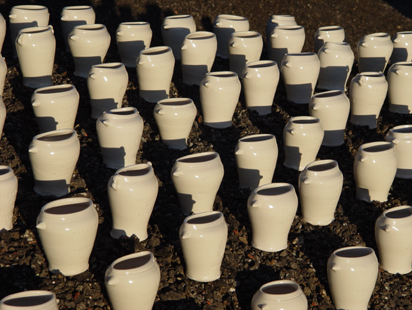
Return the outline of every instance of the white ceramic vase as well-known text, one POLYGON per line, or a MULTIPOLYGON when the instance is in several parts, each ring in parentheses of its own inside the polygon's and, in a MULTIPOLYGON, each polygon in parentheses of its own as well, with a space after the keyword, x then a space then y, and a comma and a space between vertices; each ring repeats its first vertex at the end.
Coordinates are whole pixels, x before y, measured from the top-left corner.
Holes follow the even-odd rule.
MULTIPOLYGON (((0 96, 3 96, 4 87, 6 79, 8 68, 4 57, 1 56, 1 52, 0 55, 0 96)), ((1 19, 0 21, 0 26, 1 24, 1 19)))
POLYGON ((359 73, 366 72, 384 72, 387 64, 391 56, 393 49, 393 44, 390 35, 387 33, 379 32, 381 33, 377 33, 369 34, 360 39, 357 46, 358 56, 358 67, 359 73))
POLYGON ((273 31, 270 37, 270 43, 269 58, 277 63, 278 67, 280 68, 283 59, 286 54, 295 53, 301 53, 305 40, 305 31, 303 26, 297 25, 286 25, 284 26, 277 26, 273 31))
POLYGON ((393 51, 390 60, 392 64, 394 64, 398 62, 412 61, 412 31, 404 31, 402 32, 397 32, 395 36, 394 36, 392 40, 393 44, 393 51))
POLYGON ((0 165, 0 215, 1 213, 0 222, 0 231, 5 230, 9 230, 13 228, 13 211, 17 195, 18 187, 18 180, 13 171, 11 167, 4 165, 0 165))
POLYGON ((412 114, 412 89, 410 86, 412 82, 412 63, 409 61, 401 61, 393 64, 389 69, 387 73, 388 90, 389 108, 391 112, 403 114, 412 114))
POLYGON ((3 96, 0 96, 0 139, 1 137, 3 132, 6 116, 7 112, 6 107, 3 101, 3 96))
POLYGON ((49 291, 41 290, 30 290, 17 293, 11 294, 3 298, 0 302, 0 310, 37 310, 39 309, 44 310, 58 310, 58 301, 54 293, 49 291))
POLYGON ((396 126, 390 129, 389 132, 385 138, 385 140, 394 144, 397 158, 397 171, 395 177, 405 179, 412 179, 412 156, 411 158, 412 150, 412 125, 402 125, 396 126))
POLYGON ((68 42, 68 36, 75 26, 82 25, 91 24, 95 24, 95 19, 96 15, 92 6, 86 5, 78 5, 76 6, 67 6, 62 9, 61 14, 61 26, 64 40, 66 48, 66 52, 70 52, 70 48, 68 42))
POLYGON ((7 26, 6 25, 6 21, 3 16, 4 15, 0 14, 0 54, 2 51, 2 49, 6 33, 7 26))
POLYGON ((318 28, 315 34, 314 39, 314 49, 315 53, 319 53, 318 52, 323 45, 327 42, 332 42, 336 43, 345 41, 345 34, 344 29, 340 26, 325 26, 318 28))
POLYGON ((294 16, 290 15, 272 15, 269 19, 266 24, 266 41, 269 60, 271 57, 271 35, 274 29, 279 26, 296 26, 297 24, 295 19, 294 16))

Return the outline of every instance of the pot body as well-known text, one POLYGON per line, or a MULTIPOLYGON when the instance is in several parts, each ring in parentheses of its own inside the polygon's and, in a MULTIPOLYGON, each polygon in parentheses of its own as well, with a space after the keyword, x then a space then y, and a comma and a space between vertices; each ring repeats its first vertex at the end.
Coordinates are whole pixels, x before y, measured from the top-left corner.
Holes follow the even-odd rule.
POLYGON ((74 129, 62 129, 39 134, 34 137, 29 147, 29 156, 35 181, 34 191, 38 194, 42 196, 52 195, 58 197, 62 197, 70 192, 70 183, 80 152, 80 145, 78 137, 74 129))
POLYGON ((123 98, 127 89, 128 79, 128 75, 124 63, 105 63, 103 64, 93 65, 90 70, 87 78, 87 85, 90 97, 91 108, 92 108, 91 116, 94 120, 101 116, 103 112, 122 107, 123 98))
MULTIPOLYGON (((7 74, 8 69, 7 66, 6 61, 5 63, 5 58, 0 55, 0 95, 3 96, 4 87, 7 74)), ((1 24, 1 19, 0 21, 0 26, 1 24)))
POLYGON ((343 175, 339 168, 338 163, 334 160, 320 160, 308 164, 299 176, 299 197, 303 218, 307 222, 316 225, 324 226, 330 224, 334 219, 334 213, 336 208, 342 191, 343 179, 343 175))
POLYGON ((127 67, 136 68, 136 59, 139 55, 142 50, 149 48, 151 43, 152 37, 152 31, 149 22, 138 21, 140 22, 128 22, 120 23, 116 31, 116 38, 118 50, 122 63, 127 67))
POLYGON ((410 86, 412 82, 412 64, 409 60, 404 62, 398 62, 393 64, 389 69, 387 73, 388 89, 389 107, 389 111, 402 114, 412 114, 412 90, 410 86))
POLYGON ((227 240, 228 230, 223 214, 218 211, 212 211, 191 215, 186 217, 179 230, 179 234, 182 250, 186 266, 186 276, 191 279, 200 282, 210 282, 219 279, 221 274, 220 268, 224 255, 227 240))
POLYGON ((83 25, 75 26, 68 36, 68 42, 75 66, 75 70, 74 74, 77 76, 86 78, 92 66, 103 63, 105 57, 107 53, 110 44, 111 38, 105 26, 101 24, 93 24, 89 25, 83 25))
POLYGON ((368 303, 374 289, 378 275, 379 264, 373 248, 352 246, 352 247, 340 248, 332 253, 328 260, 327 265, 328 281, 334 305, 336 309, 348 309, 359 310, 368 308, 368 303))
POLYGON ((392 40, 393 44, 393 51, 390 59, 392 64, 394 64, 398 62, 407 62, 405 61, 411 62, 412 60, 412 31, 406 31, 402 32, 397 32, 395 36, 394 36, 392 40))
POLYGON ((169 91, 174 69, 175 59, 171 48, 167 46, 160 46, 158 47, 154 47, 142 50, 136 60, 137 74, 139 86, 139 94, 145 101, 153 103, 169 97, 169 91))
POLYGON ((272 182, 278 155, 278 148, 275 136, 271 134, 258 134, 242 137, 238 142, 235 149, 235 155, 239 180, 239 184, 240 188, 248 188, 252 190, 264 184, 267 184, 272 182))
POLYGON ((363 126, 368 126, 370 130, 376 128, 376 121, 378 117, 385 100, 388 88, 388 84, 382 72, 364 72, 356 75, 352 80, 350 86, 350 95, 351 111, 350 122, 353 124, 363 126))
POLYGON ((0 14, 0 54, 2 51, 2 49, 6 33, 7 26, 6 25, 6 21, 3 16, 4 15, 0 14))
POLYGON ((79 103, 79 94, 74 85, 62 84, 64 85, 58 85, 40 88, 36 89, 31 98, 34 113, 41 133, 56 130, 74 127, 75 120, 79 103))
POLYGON ((6 116, 7 113, 5 104, 4 103, 2 98, 4 97, 2 95, 0 98, 0 138, 3 132, 6 116))
POLYGON ((200 97, 204 121, 205 125, 214 128, 227 128, 232 126, 232 118, 239 100, 241 89, 241 84, 236 73, 229 71, 222 71, 218 72, 211 72, 206 74, 200 85, 200 97))
POLYGON ((412 179, 412 159, 410 155, 412 151, 412 125, 399 125, 389 130, 389 132, 385 138, 385 140, 394 144, 396 152, 397 158, 397 166, 396 177, 404 179, 412 179))
POLYGON ((272 15, 269 19, 266 24, 266 41, 268 52, 268 56, 270 60, 271 58, 271 35, 274 29, 279 26, 296 26, 297 24, 295 19, 294 16, 290 15, 272 15))
POLYGON ((357 46, 358 54, 358 65, 360 73, 365 72, 384 72, 387 64, 391 56, 393 49, 393 44, 390 35, 387 33, 372 33, 374 34, 369 34, 360 39, 357 46))
POLYGON ((124 167, 136 164, 136 157, 140 146, 144 123, 142 118, 136 108, 130 107, 126 107, 126 108, 114 109, 105 112, 96 120, 96 128, 104 164, 109 168, 117 170, 124 167))
POLYGON ((91 200, 87 198, 78 197, 73 198, 59 199, 46 204, 41 210, 37 218, 36 226, 38 230, 39 236, 49 264, 49 270, 53 273, 61 272, 64 276, 71 276, 79 274, 87 270, 89 266, 88 261, 91 254, 97 233, 98 223, 98 214, 91 200))
POLYGON ((70 52, 70 48, 68 42, 68 36, 75 26, 82 25, 86 25, 95 24, 95 13, 92 7, 87 5, 79 5, 77 6, 67 6, 62 9, 61 14, 61 26, 64 40, 66 48, 66 52, 70 52))
POLYGON ((188 98, 172 98, 168 99, 164 99, 160 101, 155 105, 153 114, 160 133, 161 139, 169 148, 182 150, 187 148, 187 141, 195 119, 197 111, 196 107, 192 100, 188 98))
POLYGON ((52 80, 52 74, 56 48, 56 43, 52 26, 47 26, 43 27, 34 27, 22 29, 19 33, 16 39, 16 49, 23 77, 23 84, 28 87, 35 89, 41 87, 49 86, 53 85, 52 80))
POLYGON ((286 167, 301 171, 310 163, 316 160, 316 157, 322 143, 324 135, 324 131, 318 118, 307 116, 299 116, 291 118, 284 128, 283 137, 285 152, 285 159, 284 164, 286 167))
POLYGON ((17 195, 18 187, 18 180, 13 171, 9 166, 0 165, 0 214, 2 215, 0 218, 0 231, 5 230, 9 230, 13 228, 13 211, 17 195))
POLYGON ((301 53, 305 40, 305 31, 303 26, 297 25, 285 25, 283 26, 277 26, 273 31, 270 37, 270 45, 269 58, 277 63, 279 70, 283 59, 286 54, 291 53, 301 53))
POLYGON ((45 310, 58 310, 58 301, 54 293, 49 291, 41 290, 29 290, 16 293, 12 294, 5 297, 0 301, 0 308, 3 310, 16 310, 20 309, 31 310, 36 310, 40 309, 45 310))
POLYGON ((353 168, 356 185, 356 198, 367 202, 371 202, 375 200, 381 202, 387 201, 387 197, 395 176, 397 169, 397 157, 394 145, 389 142, 372 142, 361 145, 354 159, 354 164, 353 168))
POLYGON ((317 30, 314 37, 314 49, 315 53, 319 53, 318 52, 324 44, 328 42, 332 42, 337 43, 346 41, 345 40, 345 34, 344 29, 340 26, 325 26, 317 29, 317 30))
POLYGON ((222 181, 224 173, 224 169, 219 154, 215 152, 207 152, 184 156, 177 159, 172 169, 171 175, 174 186, 178 195, 179 201, 184 215, 188 215, 192 213, 199 213, 213 210, 213 206, 216 195, 222 181))
POLYGON ((113 309, 119 310, 132 309, 151 310, 154 304, 159 287, 160 279, 160 269, 153 254, 149 250, 126 255, 115 260, 107 269, 105 275, 105 284, 109 297, 113 309))
POLYGON ((298 207, 298 199, 293 185, 286 183, 269 183, 261 186, 253 190, 248 200, 247 205, 248 213, 252 228, 252 246, 261 250, 268 252, 278 252, 287 248, 288 235, 298 207))

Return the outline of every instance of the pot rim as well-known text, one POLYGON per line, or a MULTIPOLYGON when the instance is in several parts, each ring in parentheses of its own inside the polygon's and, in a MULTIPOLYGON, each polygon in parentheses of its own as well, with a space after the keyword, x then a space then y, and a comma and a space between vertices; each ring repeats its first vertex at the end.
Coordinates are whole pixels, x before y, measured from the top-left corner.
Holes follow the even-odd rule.
POLYGON ((12 294, 9 295, 3 298, 0 302, 0 306, 3 308, 8 310, 20 308, 20 306, 16 305, 10 305, 6 303, 9 302, 14 299, 16 299, 34 297, 34 298, 42 296, 48 296, 49 298, 50 299, 42 303, 30 306, 29 307, 34 310, 39 309, 44 309, 45 307, 49 307, 53 304, 58 302, 54 293, 46 290, 27 290, 29 291, 24 291, 12 294))
POLYGON ((289 300, 299 298, 303 293, 302 289, 300 287, 296 282, 289 280, 275 280, 277 281, 272 281, 265 284, 261 286, 259 290, 265 297, 266 298, 270 300, 289 300), (286 285, 294 290, 288 293, 268 293, 266 290, 277 287, 286 286, 286 285))

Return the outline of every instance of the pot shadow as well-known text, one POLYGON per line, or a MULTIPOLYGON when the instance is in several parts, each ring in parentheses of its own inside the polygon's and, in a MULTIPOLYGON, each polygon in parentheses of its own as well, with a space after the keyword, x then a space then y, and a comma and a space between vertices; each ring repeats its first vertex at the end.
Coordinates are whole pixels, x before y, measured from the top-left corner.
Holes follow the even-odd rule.
POLYGON ((2 285, 0 285, 0 299, 12 294, 17 293, 28 290, 41 290, 42 279, 38 276, 36 276, 35 271, 28 265, 13 265, 9 267, 4 267, 0 268, 0 278, 4 280, 2 285), (9 284, 12 283, 12 285, 9 284))
POLYGON ((191 83, 192 84, 187 86, 195 85, 198 87, 205 76, 208 71, 207 66, 205 65, 194 65, 182 64, 181 68, 182 72, 182 76, 183 82, 191 83))
POLYGON ((43 117, 36 117, 39 127, 40 133, 51 131, 53 131, 57 129, 58 122, 56 122, 55 118, 51 116, 45 116, 43 117))
POLYGON ((185 299, 173 300, 160 300, 155 302, 153 309, 156 310, 167 310, 171 309, 192 310, 201 310, 202 308, 196 304, 193 298, 183 298, 185 299))
POLYGON ((386 62, 385 57, 359 57, 358 65, 359 69, 359 72, 383 72, 384 67, 386 62))
POLYGON ((276 48, 270 47, 269 56, 270 54, 270 59, 271 59, 277 63, 280 72, 280 70, 281 64, 284 56, 288 53, 288 48, 276 48))
POLYGON ((294 84, 290 84, 284 83, 285 85, 287 96, 287 100, 291 101, 298 104, 306 104, 310 102, 312 95, 313 90, 312 85, 311 83, 294 84))
POLYGON ((101 99, 90 99, 90 103, 92 111, 91 116, 94 119, 98 119, 105 111, 109 111, 118 107, 118 102, 115 102, 114 98, 103 98, 101 99))
POLYGON ((400 62, 407 61, 408 57, 408 50, 405 48, 394 48, 392 54, 390 58, 390 63, 393 64, 397 62, 400 62))
POLYGON ((321 67, 320 69, 317 88, 327 90, 335 90, 339 89, 343 91, 345 87, 345 83, 349 72, 349 66, 329 66, 327 67, 321 67))
POLYGON ((75 64, 75 70, 74 74, 79 77, 87 78, 90 70, 93 65, 97 65, 103 63, 104 58, 103 60, 100 56, 80 57, 74 57, 73 55, 74 66, 75 64))

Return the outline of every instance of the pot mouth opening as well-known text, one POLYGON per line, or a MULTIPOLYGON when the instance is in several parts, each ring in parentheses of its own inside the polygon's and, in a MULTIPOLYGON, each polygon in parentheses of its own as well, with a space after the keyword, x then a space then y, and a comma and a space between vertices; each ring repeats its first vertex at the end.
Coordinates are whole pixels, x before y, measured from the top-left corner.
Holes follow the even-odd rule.
POLYGON ((274 136, 269 134, 265 134, 261 135, 247 136, 240 139, 241 142, 258 142, 270 140, 274 138, 274 136))
POLYGON ((144 21, 139 21, 135 22, 125 22, 120 24, 120 25, 125 26, 129 26, 144 25, 149 25, 149 23, 144 21))
POLYGON ((260 60, 262 61, 251 62, 246 64, 246 67, 249 68, 261 68, 272 67, 276 66, 276 62, 271 60, 260 60))
POLYGON ((303 26, 299 25, 284 25, 282 26, 278 26, 274 29, 280 30, 278 29, 283 30, 287 30, 294 31, 303 29, 303 26))
POLYGON ((293 293, 299 290, 299 288, 298 284, 292 283, 280 283, 276 284, 272 284, 262 288, 262 291, 267 294, 272 295, 283 295, 293 293))
POLYGON ((412 66, 412 62, 406 61, 402 61, 404 62, 397 62, 393 64, 397 66, 395 67, 403 66, 401 67, 408 66, 408 67, 412 66))
POLYGON ((380 38, 390 37, 391 36, 387 33, 381 32, 377 33, 375 33, 367 35, 366 35, 367 37, 380 38))
POLYGON ((237 77, 237 73, 230 71, 224 71, 220 72, 210 72, 206 74, 209 76, 211 76, 219 78, 220 78, 237 77))
POLYGON ((233 38, 234 37, 241 38, 257 38, 262 36, 258 33, 254 31, 242 31, 240 32, 236 32, 232 33, 233 38))
POLYGON ((136 109, 132 107, 128 108, 113 109, 107 112, 108 114, 117 115, 132 115, 136 113, 136 109))
POLYGON ((124 64, 122 63, 117 62, 115 63, 105 63, 93 65, 92 67, 97 68, 111 68, 116 69, 124 67, 124 64))
POLYGON ((217 16, 219 17, 218 18, 229 20, 240 21, 244 20, 248 21, 247 20, 245 17, 241 16, 226 14, 221 14, 217 16))
POLYGON ((186 38, 187 39, 209 39, 215 37, 215 34, 210 32, 204 31, 197 31, 199 32, 194 32, 187 35, 186 38))
POLYGON ((368 146, 364 147, 363 150, 367 152, 378 153, 376 152, 381 152, 389 150, 393 148, 393 144, 389 142, 384 143, 376 145, 368 146))
POLYGON ((41 33, 46 32, 52 29, 50 25, 49 26, 31 27, 25 28, 21 30, 20 30, 19 34, 28 34, 41 33))
POLYGON ((93 8, 90 6, 84 5, 80 5, 78 6, 69 6, 64 8, 64 10, 68 10, 73 11, 91 9, 93 8))
POLYGON ((37 140, 42 141, 55 142, 67 140, 73 136, 73 132, 66 133, 62 132, 64 133, 54 133, 50 134, 40 137, 37 138, 37 140))
POLYGON ((292 122, 296 124, 315 124, 319 123, 319 119, 317 118, 309 118, 311 117, 303 118, 298 118, 294 117, 296 118, 291 119, 291 123, 292 122))
POLYGON ((412 215, 412 208, 408 207, 410 208, 395 210, 392 211, 390 210, 386 213, 385 214, 386 217, 392 219, 399 219, 408 217, 412 215))
POLYGON ((265 196, 277 196, 285 194, 291 192, 293 186, 285 184, 283 185, 284 184, 273 187, 258 189, 256 192, 257 194, 265 196))
POLYGON ((325 98, 338 96, 343 94, 343 91, 339 90, 331 90, 333 91, 329 91, 316 94, 312 97, 319 98, 325 98))
POLYGON ((326 162, 326 163, 323 161, 316 161, 318 162, 314 162, 311 166, 307 167, 307 170, 315 172, 320 172, 329 170, 335 168, 337 165, 338 164, 334 161, 326 162))
POLYGON ((325 27, 321 27, 317 30, 322 31, 339 31, 344 29, 340 26, 323 26, 325 27))
POLYGON ((358 75, 370 78, 376 77, 380 77, 384 76, 382 72, 365 72, 361 73, 358 75))
POLYGON ((404 35, 412 35, 412 31, 405 31, 401 32, 397 32, 397 34, 404 35))
POLYGON ((405 125, 403 126, 399 126, 392 128, 392 131, 396 133, 412 133, 412 125, 405 125))
POLYGON ((159 55, 167 53, 171 50, 170 47, 165 46, 163 47, 157 47, 151 48, 144 50, 141 51, 141 54, 144 55, 150 56, 155 55, 159 55))
POLYGON ((216 221, 221 217, 221 213, 215 213, 213 214, 205 215, 201 215, 197 217, 192 218, 187 220, 186 224, 197 224, 195 225, 202 224, 206 224, 211 223, 216 221))
POLYGON ((289 53, 285 54, 285 57, 289 56, 290 58, 290 56, 297 57, 295 56, 302 57, 311 57, 316 56, 317 58, 317 54, 312 52, 303 52, 301 53, 289 53))
POLYGON ((354 247, 352 248, 351 248, 340 250, 334 254, 337 255, 335 256, 346 258, 354 258, 363 257, 371 254, 374 251, 370 248, 364 247, 354 247))
POLYGON ((54 297, 51 293, 46 295, 19 297, 14 298, 3 301, 5 305, 17 307, 30 307, 37 306, 50 302, 53 298, 54 297))
POLYGON ((194 102, 190 99, 180 98, 169 98, 171 99, 167 99, 159 101, 158 104, 165 106, 182 106, 187 105, 192 103, 194 102))
POLYGON ((40 10, 48 10, 47 7, 40 5, 20 5, 16 6, 12 9, 16 9, 33 10, 33 11, 40 10))
POLYGON ((89 207, 90 204, 87 200, 86 202, 82 202, 70 204, 67 204, 59 206, 52 207, 44 210, 44 212, 49 214, 58 215, 72 214, 77 213, 83 211, 89 207))
POLYGON ((69 84, 65 85, 61 85, 48 87, 36 90, 35 93, 40 94, 54 94, 61 93, 73 90, 75 85, 69 84))
POLYGON ((213 160, 217 158, 217 153, 214 153, 210 154, 206 154, 193 157, 190 157, 178 159, 179 162, 186 163, 202 163, 207 162, 213 160))
POLYGON ((139 268, 145 265, 150 261, 152 257, 151 253, 149 253, 144 255, 127 259, 119 262, 114 265, 113 268, 119 270, 127 270, 139 268))
POLYGON ((141 167, 130 167, 129 169, 122 171, 118 172, 118 175, 125 176, 142 176, 148 174, 150 171, 150 166, 146 165, 141 166, 139 165, 141 167))
POLYGON ((183 14, 185 15, 174 15, 168 16, 164 19, 180 19, 187 18, 191 18, 192 16, 188 14, 183 14))
POLYGON ((292 15, 272 15, 271 18, 274 19, 278 18, 279 19, 291 19, 295 20, 294 16, 292 15))
POLYGON ((13 171, 11 167, 7 166, 0 166, 0 176, 5 175, 11 172, 12 171, 13 171))
POLYGON ((88 25, 81 25, 74 27, 77 29, 81 30, 96 31, 105 29, 105 26, 101 24, 90 24, 88 25))

